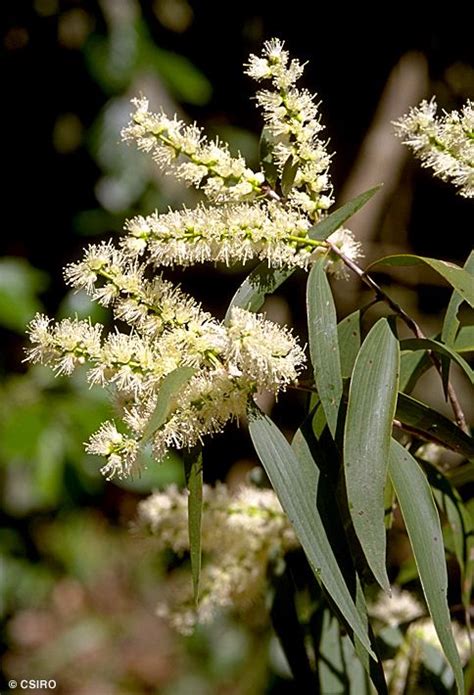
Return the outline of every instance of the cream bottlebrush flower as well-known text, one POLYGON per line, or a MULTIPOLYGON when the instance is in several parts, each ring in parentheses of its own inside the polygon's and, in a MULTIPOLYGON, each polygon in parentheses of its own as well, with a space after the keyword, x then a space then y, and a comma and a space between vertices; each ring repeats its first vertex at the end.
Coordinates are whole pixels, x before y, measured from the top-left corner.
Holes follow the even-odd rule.
POLYGON ((204 436, 220 433, 229 421, 238 419, 245 414, 249 399, 256 390, 255 384, 247 380, 240 375, 236 376, 231 375, 225 365, 210 371, 201 371, 191 378, 188 384, 179 395, 175 406, 168 420, 154 435, 152 442, 154 458, 161 460, 171 448, 181 449, 191 447, 203 442, 204 436))
POLYGON ((229 341, 226 356, 227 360, 232 364, 248 379, 254 382, 261 388, 277 391, 295 380, 305 359, 303 351, 295 339, 286 328, 264 319, 260 315, 234 307, 231 312, 228 324, 229 341))
POLYGON ((129 125, 122 132, 123 139, 136 141, 139 149, 150 152, 162 171, 171 173, 188 184, 201 188, 211 201, 216 202, 247 200, 262 195, 263 173, 252 171, 241 156, 235 157, 231 156, 227 145, 218 140, 212 141, 206 140, 197 126, 187 125, 175 117, 171 120, 164 113, 158 114, 149 112, 149 104, 146 98, 132 100, 136 108, 129 125))
POLYGON ((76 366, 92 361, 100 360, 102 353, 101 341, 102 325, 92 325, 89 320, 65 319, 52 325, 52 321, 44 315, 38 314, 30 323, 27 330, 32 345, 27 351, 27 360, 35 363, 48 364, 58 375, 63 374, 70 375, 76 366))
POLYGON ((114 423, 107 421, 101 425, 100 429, 94 434, 91 437, 86 445, 86 452, 106 457, 107 463, 100 469, 108 481, 114 477, 123 478, 127 477, 132 473, 136 466, 136 461, 139 450, 139 442, 133 438, 118 432, 114 423))
POLYGON ((157 266, 176 265, 185 266, 209 261, 233 264, 255 258, 268 261, 269 266, 279 267, 283 265, 307 267, 311 260, 312 249, 304 245, 311 223, 305 216, 293 209, 286 209, 274 202, 262 203, 230 205, 210 208, 199 206, 193 210, 172 211, 166 214, 155 213, 147 217, 137 217, 127 221, 128 236, 122 242, 125 251, 133 257, 137 248, 141 254, 146 248, 152 262, 157 266), (143 242, 140 246, 135 245, 137 237, 143 242))
POLYGON ((303 72, 304 66, 296 60, 291 60, 281 41, 274 39, 265 43, 262 56, 251 55, 246 69, 247 74, 258 81, 269 80, 272 84, 272 89, 258 91, 256 99, 263 112, 266 127, 275 140, 273 155, 282 175, 285 164, 290 160, 297 169, 293 186, 288 199, 307 214, 314 221, 332 204, 331 189, 328 172, 331 157, 327 151, 327 142, 320 139, 320 133, 323 129, 319 119, 318 108, 313 95, 306 90, 299 89, 294 85, 303 72))
MULTIPOLYGON (((168 420, 153 436, 152 444, 155 458, 160 461, 172 447, 180 449, 202 442, 204 436, 220 432, 228 421, 239 418, 245 413, 248 402, 258 389, 267 388, 277 392, 294 379, 304 360, 304 354, 289 331, 244 310, 234 308, 228 326, 209 320, 193 323, 164 332, 157 341, 134 332, 127 334, 113 331, 100 343, 101 327, 92 327, 88 322, 65 320, 51 327, 48 319, 39 316, 32 324, 30 332, 33 344, 28 359, 45 363, 60 371, 69 373, 76 364, 90 362, 88 377, 91 384, 114 385, 125 398, 124 421, 136 438, 140 438, 155 408, 158 390, 164 376, 180 366, 193 366, 197 371, 178 396, 168 420)), ((107 474, 118 473, 123 462, 123 476, 132 470, 132 457, 114 450, 108 457, 107 474)), ((101 454, 102 432, 89 451, 101 454)), ((111 434, 108 427, 104 434, 111 434)))
MULTIPOLYGON (((245 414, 249 399, 260 389, 267 389, 277 393, 296 378, 304 362, 304 352, 289 330, 243 309, 233 308, 226 329, 226 343, 218 343, 223 352, 215 351, 216 369, 198 372, 190 381, 178 398, 176 406, 167 422, 155 435, 153 440, 154 454, 157 459, 162 458, 170 447, 180 448, 193 446, 202 440, 203 436, 220 432, 229 420, 236 419, 245 414)), ((132 423, 138 422, 134 412, 132 423)))
POLYGON ((191 330, 205 331, 212 325, 217 325, 209 313, 204 311, 198 303, 178 287, 158 276, 151 280, 145 279, 145 265, 139 265, 125 253, 117 249, 110 242, 89 246, 82 261, 67 266, 64 273, 67 282, 77 289, 84 289, 93 299, 106 306, 112 305, 116 317, 124 321, 146 335, 156 338, 166 330, 187 327, 191 330))
POLYGON ((31 322, 28 329, 32 346, 27 349, 27 361, 49 365, 58 374, 70 374, 76 366, 86 364, 90 366, 88 377, 91 384, 113 384, 126 393, 143 394, 153 389, 167 372, 164 364, 170 372, 178 366, 178 357, 170 362, 163 359, 159 349, 148 340, 135 333, 125 334, 117 331, 108 335, 105 340, 101 342, 103 326, 99 324, 91 325, 88 320, 66 319, 55 323, 46 317, 38 314, 31 322))
POLYGON ((447 113, 440 117, 436 116, 437 106, 433 98, 430 102, 424 101, 395 123, 397 135, 402 138, 403 143, 411 147, 417 157, 421 160, 424 167, 431 168, 436 176, 455 185, 462 196, 470 198, 474 197, 474 102, 468 101, 461 111, 455 111, 447 113))
MULTIPOLYGON (((176 584, 173 580, 169 601, 159 605, 158 613, 169 620, 174 627, 185 634, 191 633, 196 622, 210 622, 218 608, 230 606, 240 612, 253 607, 264 596, 269 565, 278 561, 287 551, 298 547, 298 542, 274 492, 245 486, 233 495, 225 485, 218 484, 214 489, 204 485, 203 497, 202 548, 204 555, 199 606, 195 609, 189 577, 183 578, 176 584)), ((156 537, 158 547, 163 550, 169 548, 179 554, 189 551, 189 542, 187 520, 187 494, 178 491, 174 485, 164 492, 156 493, 139 505, 139 526, 148 530, 156 537)))
MULTIPOLYGON (((361 243, 355 240, 353 233, 349 229, 341 228, 328 237, 327 242, 335 247, 350 260, 354 261, 363 256, 361 243)), ((341 257, 328 246, 315 249, 313 256, 314 258, 325 257, 325 269, 327 273, 332 274, 337 278, 348 279, 349 275, 348 270, 341 257)))

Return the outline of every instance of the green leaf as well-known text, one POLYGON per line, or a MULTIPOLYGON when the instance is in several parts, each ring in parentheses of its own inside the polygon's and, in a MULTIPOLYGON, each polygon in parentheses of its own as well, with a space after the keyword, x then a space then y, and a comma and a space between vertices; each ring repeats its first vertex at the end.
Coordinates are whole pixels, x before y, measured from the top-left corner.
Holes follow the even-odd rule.
POLYGON ((390 451, 389 473, 394 486, 413 552, 427 605, 441 644, 454 673, 459 695, 464 694, 462 667, 451 629, 451 621, 447 599, 448 578, 439 517, 428 482, 415 459, 396 441, 392 440, 390 451))
POLYGON ((389 591, 390 587, 385 565, 386 535, 384 520, 384 494, 392 425, 396 407, 399 372, 399 344, 386 319, 380 319, 370 331, 363 344, 357 357, 351 382, 344 436, 344 467, 349 507, 355 530, 374 576, 384 590, 389 591))
POLYGON ((263 306, 266 295, 271 294, 295 272, 295 268, 285 268, 279 269, 269 268, 267 262, 262 262, 250 273, 240 286, 234 295, 230 303, 225 317, 225 321, 229 320, 232 308, 236 306, 251 311, 256 312, 263 306))
POLYGON ((184 463, 186 482, 189 493, 188 500, 188 529, 190 548, 190 555, 193 587, 195 604, 198 604, 199 594, 199 586, 201 567, 201 539, 202 517, 203 495, 203 477, 202 452, 200 446, 185 452, 184 459, 184 463))
POLYGON ((276 186, 279 174, 278 166, 275 163, 273 153, 276 142, 276 138, 270 131, 268 128, 264 127, 261 133, 259 145, 259 161, 265 175, 265 179, 272 187, 276 186))
POLYGON ((294 159, 291 154, 286 161, 282 172, 281 185, 282 194, 286 198, 290 193, 294 183, 296 175, 298 170, 299 164, 298 160, 294 159))
POLYGON ((474 352, 474 325, 467 326, 461 327, 456 337, 454 345, 454 349, 459 353, 470 352, 474 352))
POLYGON ((360 311, 356 310, 341 321, 338 325, 338 339, 340 355, 341 369, 342 377, 347 379, 351 377, 355 361, 361 345, 360 311))
POLYGON ((317 659, 321 693, 352 693, 359 695, 371 695, 372 691, 367 675, 356 654, 353 646, 347 635, 342 635, 338 621, 326 609, 324 613, 321 638, 317 654, 317 659))
POLYGON ((317 240, 325 240, 369 201, 377 191, 381 188, 382 184, 380 184, 357 196, 330 214, 321 221, 317 223, 309 230, 308 235, 311 238, 317 240))
POLYGON ((470 608, 471 603, 474 572, 474 521, 457 490, 453 488, 448 479, 432 466, 427 466, 428 481, 432 488, 434 497, 439 508, 447 518, 452 535, 455 554, 460 568, 462 601, 466 611, 470 608))
POLYGON ((171 372, 163 378, 157 394, 157 404, 144 430, 141 441, 142 444, 149 440, 158 429, 163 426, 171 413, 174 406, 175 398, 178 394, 180 390, 191 378, 195 372, 195 369, 190 367, 179 367, 171 372))
POLYGON ((410 393, 415 386, 419 378, 429 369, 434 366, 425 350, 415 350, 417 351, 402 352, 400 362, 400 376, 399 391, 410 393))
POLYGON ((343 576, 326 531, 325 525, 321 517, 318 504, 320 480, 320 474, 301 431, 294 436, 293 449, 272 421, 254 406, 249 409, 249 430, 256 451, 305 552, 312 570, 337 606, 345 619, 369 654, 375 658, 368 635, 343 576))
POLYGON ((445 261, 409 254, 399 254, 385 257, 374 262, 366 269, 368 271, 376 266, 384 265, 393 266, 409 266, 421 264, 429 266, 445 279, 456 291, 465 300, 474 308, 474 283, 472 277, 467 271, 452 263, 445 261))
POLYGON ((311 360, 313 366, 315 382, 331 433, 335 437, 340 402, 343 390, 339 349, 336 310, 330 286, 324 268, 324 261, 318 260, 313 266, 308 277, 307 288, 307 308, 309 343, 311 360))
POLYGON ((441 445, 469 458, 474 457, 474 440, 465 433, 450 420, 428 406, 405 394, 399 393, 396 412, 396 416, 402 423, 411 427, 426 435, 431 440, 435 440, 441 445))
MULTIPOLYGON (((262 261, 241 284, 231 301, 226 314, 226 320, 228 320, 232 306, 237 306, 252 311, 258 311, 262 306, 265 300, 265 296, 272 293, 295 272, 296 268, 289 268, 275 269, 269 268, 267 261, 262 261)), ((308 235, 311 239, 324 240, 335 231, 348 219, 367 203, 370 198, 376 193, 380 186, 376 186, 358 196, 339 208, 309 230, 308 235)))
POLYGON ((400 346, 402 351, 408 350, 412 350, 416 351, 420 349, 431 350, 440 354, 457 363, 469 378, 472 384, 474 381, 474 372, 466 361, 447 345, 446 346, 433 339, 423 338, 425 339, 416 338, 411 339, 402 340, 400 346))
MULTIPOLYGON (((452 347, 454 346, 460 323, 457 317, 459 308, 464 298, 456 292, 453 292, 445 315, 441 335, 442 342, 452 347)), ((474 275, 474 249, 470 254, 464 266, 464 270, 471 275, 474 275)))

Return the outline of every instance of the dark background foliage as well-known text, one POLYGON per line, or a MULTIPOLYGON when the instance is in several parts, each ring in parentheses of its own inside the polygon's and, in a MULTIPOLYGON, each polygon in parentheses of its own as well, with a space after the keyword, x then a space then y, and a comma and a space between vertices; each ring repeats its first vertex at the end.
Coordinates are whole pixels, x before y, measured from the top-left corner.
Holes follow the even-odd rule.
MULTIPOLYGON (((276 36, 284 39, 293 54, 308 63, 304 84, 319 95, 327 136, 334 154, 332 172, 336 198, 351 174, 393 69, 404 55, 414 51, 426 58, 429 72, 426 95, 436 94, 442 108, 457 108, 474 93, 474 57, 469 22, 458 21, 451 32, 447 24, 455 18, 416 17, 397 6, 365 14, 339 4, 190 2, 183 0, 76 2, 69 0, 8 1, 1 4, 2 21, 4 196, 0 275, 1 390, 0 456, 3 487, 2 539, 10 558, 4 575, 6 670, 9 676, 54 677, 67 693, 152 692, 291 692, 277 657, 264 659, 248 684, 240 671, 251 666, 259 630, 245 631, 240 625, 223 623, 183 645, 152 614, 164 568, 154 557, 151 546, 130 541, 127 527, 144 492, 181 476, 178 459, 135 486, 106 485, 98 475, 96 461, 82 454, 81 443, 107 414, 108 403, 78 383, 53 382, 42 370, 28 370, 22 362, 25 339, 21 328, 38 308, 51 315, 91 310, 66 292, 61 267, 80 256, 82 246, 119 232, 126 216, 195 200, 191 193, 169 186, 118 140, 128 98, 152 83, 155 106, 160 100, 228 140, 256 162, 261 123, 251 98, 253 86, 240 68, 250 52, 258 52, 263 40, 276 36), (80 664, 88 670, 82 690, 80 664), (230 646, 221 645, 226 634, 230 646)), ((378 214, 369 258, 386 244, 463 263, 471 243, 470 204, 410 161, 404 164, 388 201, 378 214)), ((228 434, 211 442, 207 455, 206 479, 240 479, 255 461, 245 431, 229 428, 228 434)), ((171 274, 221 317, 243 272, 204 267, 171 274)), ((435 330, 450 293, 430 275, 403 280, 400 296, 424 324, 435 330)), ((269 311, 290 319, 304 335, 303 281, 297 276, 269 311)), ((277 417, 290 428, 303 411, 304 402, 290 394, 277 405, 277 417)), ((352 284, 339 290, 341 317, 351 309, 357 294, 352 284)), ((393 561, 394 573, 409 559, 402 546, 393 561)))

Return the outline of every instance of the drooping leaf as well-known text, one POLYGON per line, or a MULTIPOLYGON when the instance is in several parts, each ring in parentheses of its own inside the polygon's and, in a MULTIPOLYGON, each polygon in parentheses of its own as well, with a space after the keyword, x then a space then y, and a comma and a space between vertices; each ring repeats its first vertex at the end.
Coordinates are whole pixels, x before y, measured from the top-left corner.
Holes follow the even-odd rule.
POLYGON ((344 438, 344 468, 349 507, 355 530, 374 576, 384 590, 390 590, 385 564, 386 534, 384 522, 384 494, 392 425, 396 407, 399 372, 399 344, 386 319, 380 319, 371 330, 363 343, 356 360, 350 387, 344 438))
POLYGON ((157 404, 144 430, 141 441, 144 443, 149 440, 156 431, 165 423, 171 412, 174 405, 174 400, 182 388, 191 378, 195 372, 195 369, 190 367, 179 367, 164 377, 158 390, 157 397, 157 404))
POLYGON ((324 268, 324 262, 320 260, 315 262, 309 274, 307 286, 307 309, 309 344, 315 382, 331 433, 335 436, 340 402, 343 389, 339 349, 336 310, 331 290, 324 268))
POLYGON ((296 434, 292 448, 283 435, 270 419, 254 407, 249 410, 249 428, 251 437, 257 453, 305 552, 310 565, 318 580, 338 607, 343 616, 370 655, 375 658, 367 633, 328 539, 326 529, 318 509, 318 494, 320 475, 302 434, 296 434))
POLYGON ((259 145, 259 161, 265 175, 266 181, 273 187, 275 187, 278 179, 279 171, 274 159, 273 153, 276 142, 275 136, 270 131, 268 128, 264 127, 261 133, 259 145))
POLYGON ((343 635, 338 622, 327 609, 324 613, 321 635, 317 657, 320 689, 320 693, 357 693, 357 695, 371 695, 372 691, 368 677, 361 664, 347 635, 343 635))
POLYGON ((440 521, 431 490, 426 478, 416 460, 396 441, 392 440, 390 451, 389 473, 394 486, 413 552, 427 605, 445 655, 454 672, 458 695, 463 695, 464 691, 462 668, 451 628, 451 621, 447 599, 448 579, 440 521))
MULTIPOLYGON (((452 347, 455 346, 456 337, 460 326, 460 323, 457 316, 459 308, 464 298, 455 291, 452 294, 444 319, 441 335, 442 342, 452 347)), ((464 270, 472 276, 474 273, 474 249, 470 254, 464 266, 464 270)))
POLYGON ((434 366, 425 350, 414 351, 402 352, 400 362, 400 375, 399 390, 403 392, 410 393, 415 386, 419 378, 429 369, 434 366))
POLYGON ((338 325, 338 338, 340 357, 342 378, 350 378, 352 373, 353 367, 361 344, 360 315, 360 311, 356 310, 341 321, 338 325))
POLYGON ((399 254, 385 257, 376 261, 369 266, 366 270, 383 265, 394 266, 411 266, 421 264, 429 266, 445 279, 456 291, 459 295, 474 308, 474 283, 471 275, 464 269, 452 263, 446 261, 409 254, 399 254))
POLYGON ((474 352, 474 325, 467 326, 461 327, 456 337, 454 344, 454 349, 459 353, 474 352))
POLYGON ((269 268, 267 262, 262 262, 251 272, 239 287, 233 297, 226 312, 225 321, 229 321, 232 307, 240 307, 250 311, 256 312, 263 306, 266 296, 271 294, 289 278, 295 272, 295 268, 283 268, 279 269, 269 268))
POLYGON ((401 350, 411 350, 416 351, 420 349, 431 350, 438 353, 442 356, 447 358, 457 363, 459 367, 463 370, 472 383, 474 383, 474 372, 466 361, 453 349, 433 339, 423 338, 425 339, 416 338, 410 339, 402 340, 400 344, 401 350))
POLYGON ((431 485, 434 497, 439 508, 446 515, 452 535, 454 551, 460 568, 462 602, 467 611, 471 604, 474 573, 474 521, 457 490, 451 485, 448 479, 432 466, 428 464, 427 469, 428 481, 431 485))
MULTIPOLYGON (((237 306, 252 311, 258 311, 264 303, 266 295, 271 294, 286 280, 295 272, 295 268, 287 268, 275 269, 269 268, 267 261, 262 261, 243 282, 237 290, 232 299, 226 314, 226 320, 228 320, 232 306, 237 306)), ((308 235, 311 239, 324 240, 335 231, 348 219, 367 203, 370 198, 376 193, 380 186, 376 186, 358 196, 339 208, 309 230, 308 235)))
POLYGON ((199 586, 201 567, 201 539, 202 517, 203 495, 203 478, 202 451, 199 446, 185 452, 184 459, 184 463, 186 482, 189 494, 188 497, 188 529, 190 549, 190 554, 192 578, 195 604, 198 604, 199 594, 199 586))
POLYGON ((321 221, 317 223, 310 229, 308 234, 312 239, 319 240, 325 240, 369 201, 377 191, 382 187, 381 183, 352 199, 330 214, 321 221))
POLYGON ((429 440, 433 440, 450 449, 469 458, 474 457, 474 439, 465 433, 450 420, 428 406, 405 394, 399 393, 396 412, 396 417, 404 424, 419 431, 421 435, 425 434, 429 440))
POLYGON ((282 173, 281 183, 281 187, 282 193, 285 198, 289 195, 293 186, 295 179, 299 166, 299 162, 290 155, 285 163, 282 173))

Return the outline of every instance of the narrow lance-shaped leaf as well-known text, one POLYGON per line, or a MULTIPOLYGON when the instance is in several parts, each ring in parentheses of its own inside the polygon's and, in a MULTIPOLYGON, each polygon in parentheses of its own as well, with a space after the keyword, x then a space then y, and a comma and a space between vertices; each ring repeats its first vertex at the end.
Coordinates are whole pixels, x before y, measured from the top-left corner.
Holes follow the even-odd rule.
MULTIPOLYGON (((455 342, 460 324, 458 317, 457 318, 459 308, 463 301, 463 297, 455 291, 452 294, 444 319, 441 335, 442 342, 452 347, 455 346, 455 342)), ((464 270, 472 276, 474 275, 474 249, 470 254, 464 266, 464 270)))
POLYGON ((390 590, 385 564, 386 536, 384 521, 384 490, 386 478, 392 424, 396 407, 399 372, 399 344, 386 319, 380 319, 370 331, 361 348, 355 364, 350 389, 344 437, 344 467, 349 507, 355 530, 369 565, 376 579, 384 590, 390 590))
POLYGON ((417 338, 403 340, 400 344, 401 350, 411 350, 416 351, 420 349, 431 350, 457 363, 472 383, 474 383, 474 372, 466 361, 451 348, 446 345, 446 346, 436 340, 425 338, 423 339, 417 338))
POLYGON ((314 462, 302 435, 296 435, 294 441, 294 449, 290 446, 281 432, 268 417, 252 406, 249 411, 249 428, 251 437, 257 453, 305 552, 310 565, 316 576, 338 607, 345 619, 369 654, 375 658, 366 629, 361 619, 333 551, 317 506, 319 471, 314 462))
POLYGON ((367 270, 381 265, 398 266, 409 266, 421 264, 429 266, 445 279, 456 291, 456 292, 474 308, 474 282, 472 276, 465 269, 461 268, 455 264, 440 260, 408 254, 401 254, 388 256, 376 261, 369 266, 367 270))
POLYGON ((396 412, 396 416, 402 423, 419 431, 422 439, 424 433, 427 439, 436 441, 441 445, 469 458, 474 457, 474 439, 465 433, 450 420, 428 406, 405 394, 399 393, 396 412))
POLYGON ((459 353, 474 352, 474 325, 467 326, 461 327, 456 337, 454 345, 454 349, 459 353))
POLYGON ((443 650, 453 670, 457 686, 458 695, 463 695, 464 691, 462 667, 451 629, 451 621, 447 599, 448 580, 440 520, 428 482, 415 459, 397 441, 391 440, 389 472, 397 496, 415 559, 426 602, 443 650))
POLYGON ((338 341, 337 319, 335 306, 330 286, 324 268, 324 260, 319 260, 313 266, 308 277, 307 290, 307 308, 309 343, 311 360, 313 366, 315 382, 331 433, 335 437, 340 402, 343 389, 338 341))
POLYGON ((201 566, 201 539, 202 517, 203 495, 203 479, 202 452, 199 446, 186 452, 184 456, 184 462, 186 482, 189 494, 188 499, 188 532, 189 536, 191 568, 195 603, 197 604, 199 596, 199 586, 201 566))
POLYGON ((289 195, 293 186, 298 169, 300 163, 290 155, 290 156, 285 163, 282 174, 281 183, 281 189, 282 193, 285 198, 289 195))
POLYGON ((360 318, 361 318, 360 311, 356 310, 341 321, 338 325, 338 338, 342 378, 350 378, 352 373, 353 368, 361 343, 360 318))
POLYGON ((433 366, 433 365, 426 351, 422 350, 402 352, 400 363, 400 374, 399 391, 410 393, 418 380, 425 372, 433 366))
MULTIPOLYGON (((235 306, 252 311, 258 311, 264 303, 266 295, 272 294, 275 290, 295 272, 296 268, 287 268, 275 269, 269 268, 267 262, 263 261, 254 269, 238 288, 231 301, 226 314, 226 321, 230 316, 231 308, 235 306)), ((346 221, 368 202, 381 186, 379 185, 361 194, 336 210, 311 228, 308 233, 309 237, 316 240, 325 240, 346 221)))
POLYGON ((440 473, 434 466, 427 466, 428 481, 431 485, 434 497, 439 508, 446 516, 452 534, 454 550, 460 569, 461 581, 461 594, 464 607, 468 611, 471 605, 474 574, 474 521, 457 490, 451 485, 447 478, 440 473))
POLYGON ((165 376, 159 388, 157 395, 157 404, 144 430, 142 437, 142 443, 147 442, 157 430, 164 425, 170 414, 174 404, 174 400, 180 390, 191 378, 195 372, 195 369, 190 367, 179 367, 165 376))

